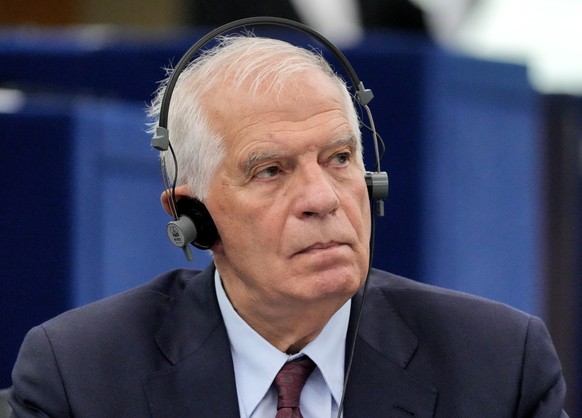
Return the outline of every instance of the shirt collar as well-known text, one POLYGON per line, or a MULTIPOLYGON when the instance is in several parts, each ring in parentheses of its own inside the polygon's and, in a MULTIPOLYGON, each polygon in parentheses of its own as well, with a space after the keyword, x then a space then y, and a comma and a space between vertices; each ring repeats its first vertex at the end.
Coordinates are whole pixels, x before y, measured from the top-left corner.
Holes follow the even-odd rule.
POLYGON ((303 354, 307 355, 314 361, 322 375, 336 403, 340 403, 343 387, 346 337, 350 312, 351 300, 347 301, 331 318, 317 338, 308 344, 300 353, 290 356, 278 350, 255 331, 240 317, 231 304, 223 288, 218 269, 215 273, 215 287, 219 305, 229 337, 233 359, 237 389, 242 405, 248 416, 252 413, 269 389, 277 373, 284 363, 303 354))

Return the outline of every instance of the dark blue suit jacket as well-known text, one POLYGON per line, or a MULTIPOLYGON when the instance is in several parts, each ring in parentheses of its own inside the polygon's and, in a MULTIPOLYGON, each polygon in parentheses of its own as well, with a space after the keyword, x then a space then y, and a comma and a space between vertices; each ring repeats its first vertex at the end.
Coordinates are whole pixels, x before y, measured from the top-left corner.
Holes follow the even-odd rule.
MULTIPOLYGON (((175 417, 237 417, 239 413, 230 346, 215 294, 212 267, 203 272, 180 270, 167 273, 140 287, 122 294, 63 314, 30 331, 23 344, 13 372, 13 407, 17 417, 47 416, 56 417, 175 417)), ((560 365, 545 326, 539 319, 494 302, 421 284, 383 272, 373 270, 365 302, 345 403, 345 417, 472 417, 527 417, 548 418, 566 416, 562 411, 565 391, 560 365)), ((354 297, 349 335, 353 335, 355 313, 362 301, 360 293, 354 297)))

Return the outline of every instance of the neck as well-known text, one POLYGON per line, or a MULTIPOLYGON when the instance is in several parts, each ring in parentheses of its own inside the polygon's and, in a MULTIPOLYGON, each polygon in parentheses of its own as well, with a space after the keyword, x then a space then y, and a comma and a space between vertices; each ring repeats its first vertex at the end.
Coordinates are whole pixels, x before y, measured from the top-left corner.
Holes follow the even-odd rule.
POLYGON ((233 307, 245 322, 267 341, 280 351, 289 354, 297 353, 318 336, 334 314, 346 302, 336 300, 295 301, 287 298, 270 303, 263 300, 258 300, 251 295, 232 286, 229 281, 223 278, 222 282, 227 296, 233 307))
POLYGON ((323 315, 319 312, 308 313, 312 310, 306 309, 300 313, 296 311, 291 312, 287 315, 283 312, 278 312, 270 315, 263 310, 259 312, 237 310, 246 323, 271 344, 280 351, 289 354, 294 354, 299 352, 319 335, 333 314, 323 315), (256 318, 262 318, 258 322, 256 318), (314 315, 320 315, 318 318, 314 315))

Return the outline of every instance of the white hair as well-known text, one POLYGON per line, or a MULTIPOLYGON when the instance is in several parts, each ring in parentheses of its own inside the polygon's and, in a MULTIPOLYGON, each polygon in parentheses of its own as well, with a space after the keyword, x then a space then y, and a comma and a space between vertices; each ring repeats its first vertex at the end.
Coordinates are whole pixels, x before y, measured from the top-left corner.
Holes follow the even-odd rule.
MULTIPOLYGON (((250 84, 249 101, 257 91, 267 90, 276 94, 280 93, 288 80, 295 74, 313 70, 321 71, 329 77, 341 93, 350 125, 357 139, 357 159, 363 168, 360 128, 358 116, 345 83, 332 69, 325 59, 319 54, 276 39, 255 37, 251 35, 232 35, 219 37, 215 46, 202 52, 200 56, 189 64, 179 77, 174 88, 169 108, 168 121, 169 138, 175 153, 179 170, 175 185, 187 184, 192 195, 201 200, 206 198, 210 182, 224 156, 224 141, 216 126, 212 126, 205 111, 203 100, 209 94, 220 94, 221 85, 228 79, 235 88, 250 84)), ((169 77, 160 86, 147 112, 150 119, 149 133, 153 134, 158 123, 161 104, 169 77)), ((171 159, 166 158, 167 169, 170 176, 174 176, 174 167, 171 159)))

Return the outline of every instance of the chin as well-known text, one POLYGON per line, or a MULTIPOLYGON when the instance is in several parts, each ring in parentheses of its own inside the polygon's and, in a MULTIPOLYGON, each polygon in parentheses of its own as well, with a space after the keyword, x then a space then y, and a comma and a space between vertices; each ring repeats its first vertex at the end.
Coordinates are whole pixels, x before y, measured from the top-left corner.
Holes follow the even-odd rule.
POLYGON ((363 275, 359 270, 355 272, 352 268, 348 271, 344 268, 339 271, 333 270, 320 273, 317 275, 314 282, 313 295, 326 298, 333 297, 341 298, 346 300, 352 297, 358 290, 365 280, 365 272, 363 275))

